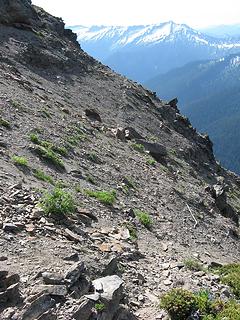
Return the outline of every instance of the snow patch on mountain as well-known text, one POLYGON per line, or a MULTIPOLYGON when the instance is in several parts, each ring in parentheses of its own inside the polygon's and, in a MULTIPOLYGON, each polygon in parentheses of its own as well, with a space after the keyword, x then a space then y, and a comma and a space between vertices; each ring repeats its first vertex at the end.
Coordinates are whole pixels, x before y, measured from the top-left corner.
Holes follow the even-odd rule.
POLYGON ((71 28, 77 33, 79 42, 91 42, 103 40, 106 41, 110 40, 112 49, 131 45, 144 46, 155 45, 161 42, 167 41, 165 42, 180 40, 191 42, 196 45, 201 45, 214 47, 217 49, 225 49, 240 48, 240 39, 221 39, 212 37, 195 30, 184 24, 177 24, 171 21, 153 25, 131 26, 127 27, 121 26, 92 26, 92 27, 76 26, 71 28))

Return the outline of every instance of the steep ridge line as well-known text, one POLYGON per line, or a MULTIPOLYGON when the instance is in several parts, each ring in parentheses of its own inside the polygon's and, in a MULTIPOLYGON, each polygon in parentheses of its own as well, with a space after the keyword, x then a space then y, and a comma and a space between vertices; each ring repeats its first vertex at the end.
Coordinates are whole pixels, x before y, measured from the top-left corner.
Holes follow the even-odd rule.
POLYGON ((0 215, 0 319, 82 319, 150 319, 168 317, 156 304, 161 294, 171 288, 179 286, 195 289, 205 287, 220 293, 223 289, 231 295, 228 287, 220 283, 218 278, 212 274, 192 272, 184 266, 184 259, 195 257, 206 267, 215 263, 237 262, 239 251, 238 219, 240 184, 239 178, 221 167, 214 159, 211 141, 194 130, 189 121, 180 114, 175 99, 167 103, 161 100, 152 92, 112 71, 86 54, 75 41, 75 36, 65 30, 62 21, 31 5, 30 1, 0 0, 1 16, 8 17, 0 23, 0 153, 1 180, 0 215), (58 192, 64 197, 70 195, 74 198, 75 206, 68 206, 68 212, 62 215, 48 214, 38 205, 48 190, 58 192), (194 220, 188 208, 193 212, 194 220))

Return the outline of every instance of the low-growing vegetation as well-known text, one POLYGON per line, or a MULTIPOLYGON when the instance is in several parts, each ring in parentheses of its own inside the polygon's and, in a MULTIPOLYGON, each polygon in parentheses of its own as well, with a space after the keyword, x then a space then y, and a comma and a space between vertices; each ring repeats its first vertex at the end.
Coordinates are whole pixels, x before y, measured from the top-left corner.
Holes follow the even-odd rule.
POLYGON ((34 169, 33 172, 34 177, 35 177, 39 180, 50 183, 50 184, 54 185, 55 183, 54 184, 54 179, 50 176, 46 174, 46 173, 39 169, 34 169))
POLYGON ((137 209, 135 209, 134 212, 140 223, 147 228, 150 228, 152 225, 152 220, 150 216, 147 212, 141 211, 137 209))
POLYGON ((113 205, 116 200, 116 191, 99 191, 85 190, 85 193, 89 196, 95 198, 101 202, 102 203, 106 205, 113 205))
POLYGON ((75 212, 76 208, 75 200, 74 199, 71 193, 68 192, 59 187, 55 187, 51 192, 47 191, 44 193, 39 203, 39 204, 46 214, 49 215, 62 216, 70 214, 75 212))
POLYGON ((0 126, 2 126, 9 129, 11 128, 10 122, 5 119, 4 120, 1 116, 0 119, 0 126))
POLYGON ((136 143, 132 143, 131 146, 133 149, 141 153, 144 153, 145 151, 145 147, 141 144, 136 143))
POLYGON ((229 264, 219 268, 217 271, 220 275, 221 277, 221 281, 231 287, 234 294, 240 299, 240 264, 229 264))
POLYGON ((184 262, 185 267, 186 267, 190 270, 195 271, 199 271, 203 270, 203 268, 202 264, 200 264, 197 260, 192 258, 187 258, 189 259, 185 259, 184 262))
POLYGON ((85 180, 94 185, 96 185, 96 182, 94 178, 92 178, 94 177, 89 174, 87 174, 85 179, 87 179, 85 180))
POLYGON ((104 311, 106 307, 105 308, 105 304, 101 303, 96 303, 95 306, 95 310, 98 312, 103 312, 104 311))
POLYGON ((14 163, 16 165, 24 167, 28 167, 28 161, 25 157, 21 156, 14 155, 12 158, 12 160, 14 163))
POLYGON ((35 150, 40 157, 41 158, 47 161, 57 167, 63 169, 65 168, 64 163, 54 151, 48 148, 43 147, 39 145, 38 145, 35 150))
POLYGON ((214 297, 211 293, 205 290, 200 291, 195 293, 180 288, 176 288, 171 290, 162 296, 160 303, 160 307, 166 310, 172 320, 200 319, 203 320, 235 320, 240 319, 240 304, 233 300, 227 301, 227 302, 214 297))
POLYGON ((37 145, 41 146, 47 149, 57 153, 61 155, 66 156, 68 155, 68 151, 67 150, 64 146, 59 146, 55 145, 51 142, 46 140, 41 140, 37 134, 35 133, 31 133, 29 137, 31 141, 32 142, 37 145))
POLYGON ((87 156, 89 160, 95 163, 100 164, 101 162, 101 161, 97 154, 93 152, 91 154, 90 152, 87 156))
POLYGON ((160 303, 160 307, 166 310, 171 318, 173 320, 186 320, 187 317, 191 315, 192 312, 196 310, 196 300, 193 293, 183 289, 174 289, 162 296, 160 303))
POLYGON ((146 161, 147 164, 153 166, 155 166, 157 162, 156 160, 152 158, 148 158, 146 161))
POLYGON ((137 240, 138 236, 137 235, 137 228, 132 224, 134 223, 128 222, 126 223, 124 223, 124 225, 128 230, 132 241, 133 241, 137 240))

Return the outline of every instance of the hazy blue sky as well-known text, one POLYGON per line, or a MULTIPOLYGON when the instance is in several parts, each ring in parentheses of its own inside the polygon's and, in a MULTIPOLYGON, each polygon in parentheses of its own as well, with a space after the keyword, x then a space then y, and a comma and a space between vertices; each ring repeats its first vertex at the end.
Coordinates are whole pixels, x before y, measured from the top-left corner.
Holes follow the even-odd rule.
POLYGON ((178 23, 185 23, 193 27, 203 27, 221 24, 229 24, 240 23, 240 0, 150 0, 87 0, 32 0, 33 3, 42 7, 53 15, 62 17, 67 25, 91 25, 95 24, 106 25, 120 25, 149 24, 163 22, 171 20, 178 23))

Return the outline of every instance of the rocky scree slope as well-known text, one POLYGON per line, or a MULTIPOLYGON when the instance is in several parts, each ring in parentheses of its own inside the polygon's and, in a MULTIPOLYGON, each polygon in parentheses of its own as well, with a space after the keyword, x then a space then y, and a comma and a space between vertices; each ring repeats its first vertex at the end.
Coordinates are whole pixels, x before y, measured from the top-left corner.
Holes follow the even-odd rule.
POLYGON ((70 30, 65 30, 61 20, 51 16, 28 1, 10 1, 0 1, 1 14, 0 35, 0 89, 0 164, 1 168, 0 229, 0 319, 147 319, 162 319, 168 316, 158 308, 158 297, 169 288, 181 286, 193 289, 204 286, 220 293, 228 291, 224 285, 220 284, 217 277, 207 273, 191 272, 184 267, 184 259, 194 257, 207 266, 213 263, 236 262, 239 253, 238 226, 239 194, 239 178, 223 169, 215 162, 209 137, 199 135, 179 112, 175 100, 166 103, 141 86, 114 73, 81 50, 70 30), (71 193, 75 199, 76 207, 71 213, 60 216, 45 213, 38 204, 47 189, 51 191, 55 187, 55 192, 71 193), (91 191, 103 191, 104 200, 91 191))
POLYGON ((146 83, 146 86, 157 92, 162 98, 167 99, 174 94, 178 96, 181 104, 181 111, 188 116, 193 126, 197 128, 200 132, 207 132, 214 144, 214 153, 217 159, 227 168, 237 173, 240 173, 240 157, 239 132, 238 128, 239 116, 240 84, 239 78, 240 72, 240 54, 234 54, 218 60, 207 60, 194 62, 157 77, 146 83))

